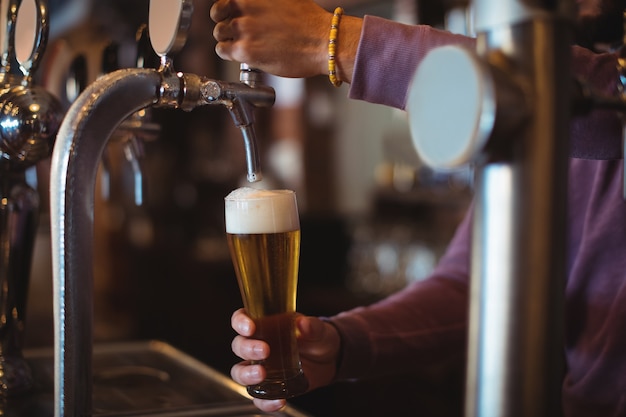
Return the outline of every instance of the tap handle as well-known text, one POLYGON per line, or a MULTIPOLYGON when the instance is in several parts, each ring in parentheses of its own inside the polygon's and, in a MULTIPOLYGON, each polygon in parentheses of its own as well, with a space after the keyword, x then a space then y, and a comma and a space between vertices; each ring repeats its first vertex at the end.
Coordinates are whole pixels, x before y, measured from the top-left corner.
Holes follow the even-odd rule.
POLYGON ((2 35, 2 67, 0 73, 10 76, 3 79, 5 88, 0 95, 0 168, 20 171, 33 165, 39 161, 50 156, 58 128, 63 117, 62 107, 57 99, 44 89, 31 83, 31 72, 36 68, 46 43, 48 30, 47 8, 42 0, 5 0, 0 2, 0 18, 7 26, 7 30, 2 35))
POLYGON ((150 39, 154 50, 160 58, 163 66, 169 63, 168 55, 174 54, 180 51, 186 42, 188 32, 191 25, 193 10, 193 4, 192 0, 150 0, 149 17, 150 39))
POLYGON ((4 24, 6 32, 2 33, 2 56, 1 61, 4 72, 18 74, 28 79, 36 69, 47 44, 49 29, 49 19, 47 5, 45 0, 4 0, 0 6, 0 25, 4 24))

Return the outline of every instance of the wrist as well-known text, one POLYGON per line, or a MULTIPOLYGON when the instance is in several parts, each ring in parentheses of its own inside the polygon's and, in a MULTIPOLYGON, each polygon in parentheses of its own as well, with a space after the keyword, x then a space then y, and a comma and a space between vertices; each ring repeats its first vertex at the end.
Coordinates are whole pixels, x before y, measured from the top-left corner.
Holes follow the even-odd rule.
POLYGON ((337 76, 339 80, 347 83, 351 83, 355 59, 360 37, 362 25, 362 19, 356 17, 344 15, 341 22, 341 26, 339 30, 338 35, 336 54, 336 64, 337 76))
POLYGON ((325 44, 324 42, 323 53, 324 60, 320 66, 322 73, 327 75, 332 85, 339 86, 342 82, 351 83, 355 58, 361 33, 362 23, 362 19, 356 17, 344 15, 342 8, 337 8, 333 14, 331 14, 326 25, 325 44))

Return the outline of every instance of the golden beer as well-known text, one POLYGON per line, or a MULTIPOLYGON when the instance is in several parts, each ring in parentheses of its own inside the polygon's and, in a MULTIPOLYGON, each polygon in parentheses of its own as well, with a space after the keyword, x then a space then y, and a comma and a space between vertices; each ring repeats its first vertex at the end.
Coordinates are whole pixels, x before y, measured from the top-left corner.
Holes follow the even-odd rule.
POLYGON ((295 193, 287 190, 276 190, 270 191, 245 188, 234 191, 226 197, 226 229, 228 243, 245 309, 256 325, 255 338, 266 341, 270 347, 270 356, 261 362, 267 371, 267 378, 260 384, 248 387, 248 392, 254 397, 267 399, 288 398, 305 392, 308 386, 301 369, 295 333, 295 313, 300 244, 300 232, 295 193))

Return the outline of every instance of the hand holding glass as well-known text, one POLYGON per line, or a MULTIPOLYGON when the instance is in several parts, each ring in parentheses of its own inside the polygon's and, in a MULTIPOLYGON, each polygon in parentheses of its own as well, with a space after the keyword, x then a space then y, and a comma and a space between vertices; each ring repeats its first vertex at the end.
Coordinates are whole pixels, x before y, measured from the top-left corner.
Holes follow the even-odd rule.
POLYGON ((245 309, 256 325, 255 337, 268 343, 270 347, 269 357, 260 362, 266 369, 267 378, 259 384, 248 387, 248 393, 257 398, 268 399, 289 398, 305 392, 309 385, 302 371, 297 346, 295 324, 296 298, 300 247, 300 227, 295 192, 288 190, 259 190, 245 187, 234 191, 225 198, 225 214, 227 239, 245 309))

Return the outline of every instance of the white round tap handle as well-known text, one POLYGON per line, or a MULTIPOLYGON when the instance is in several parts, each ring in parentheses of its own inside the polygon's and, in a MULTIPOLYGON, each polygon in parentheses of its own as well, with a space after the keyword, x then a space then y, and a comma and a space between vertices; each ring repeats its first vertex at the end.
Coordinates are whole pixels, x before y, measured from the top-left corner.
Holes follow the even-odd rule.
POLYGON ((180 51, 186 42, 187 33, 191 24, 191 18, 193 11, 193 4, 191 0, 151 0, 149 10, 149 33, 152 46, 158 56, 163 57, 180 51))
POLYGON ((427 164, 435 168, 454 168, 472 161, 483 148, 492 133, 495 121, 496 105, 494 82, 487 67, 474 52, 459 46, 445 46, 433 50, 423 59, 416 72, 409 88, 406 108, 409 118, 409 124, 413 143, 421 159, 427 164))
POLYGON ((24 76, 29 76, 31 72, 35 70, 39 62, 40 57, 46 46, 49 27, 47 8, 43 2, 39 0, 20 0, 17 15, 13 17, 14 21, 14 33, 9 35, 12 39, 8 39, 13 42, 15 58, 24 76))

